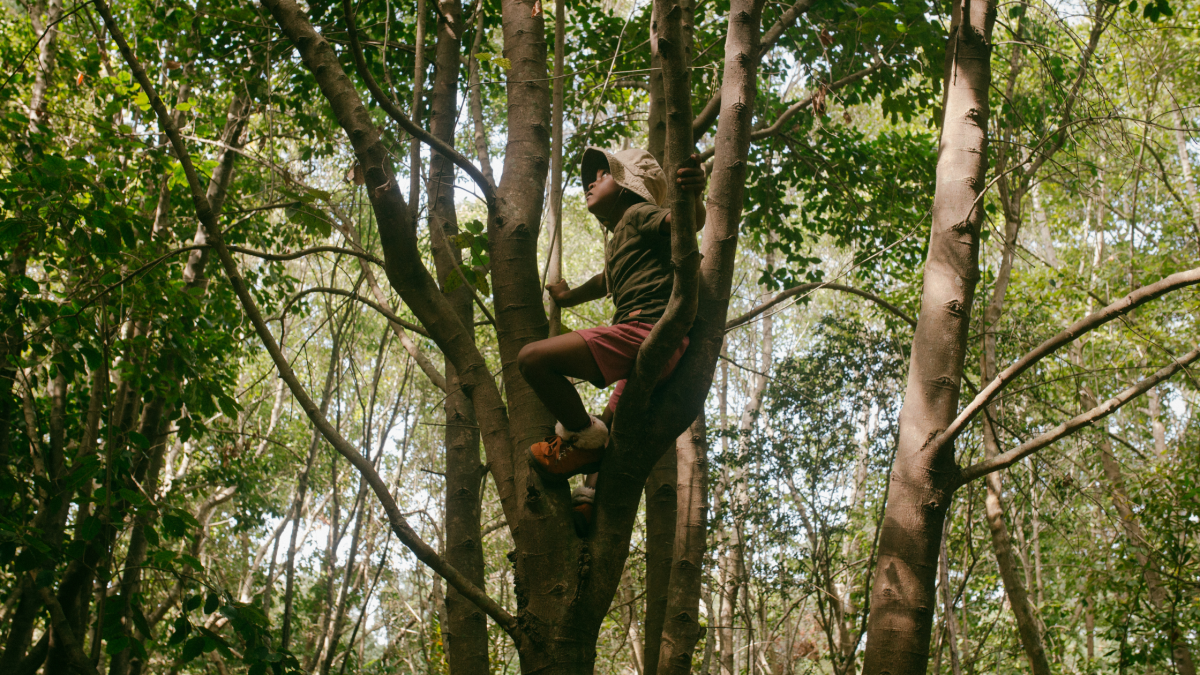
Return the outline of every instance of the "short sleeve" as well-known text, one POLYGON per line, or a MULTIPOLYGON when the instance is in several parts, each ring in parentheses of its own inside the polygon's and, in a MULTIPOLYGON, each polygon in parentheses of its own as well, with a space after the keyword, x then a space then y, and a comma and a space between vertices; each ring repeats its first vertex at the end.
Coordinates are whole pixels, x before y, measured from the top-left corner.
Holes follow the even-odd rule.
POLYGON ((671 211, 646 202, 631 206, 630 223, 638 234, 645 235, 661 235, 663 223, 671 211))

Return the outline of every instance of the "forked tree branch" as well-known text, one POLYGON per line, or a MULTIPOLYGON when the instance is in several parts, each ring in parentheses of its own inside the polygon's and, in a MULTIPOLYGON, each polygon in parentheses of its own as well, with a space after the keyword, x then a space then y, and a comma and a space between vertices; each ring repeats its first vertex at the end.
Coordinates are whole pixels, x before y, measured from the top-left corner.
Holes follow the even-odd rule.
POLYGON ((860 296, 873 302, 882 307, 915 328, 917 321, 899 308, 880 297, 864 290, 840 284, 825 282, 818 282, 804 284, 782 291, 771 299, 753 308, 747 312, 729 321, 724 330, 729 331, 746 323, 787 299, 809 291, 824 289, 836 290, 860 296))
POLYGON ((401 542, 424 563, 499 624, 518 644, 522 644, 524 636, 514 617, 456 569, 450 565, 410 527, 384 481, 371 463, 356 450, 330 423, 298 378, 269 329, 239 270, 231 252, 224 242, 223 233, 201 185, 194 165, 172 117, 158 95, 153 84, 113 18, 106 0, 93 0, 118 48, 147 97, 163 131, 167 135, 188 182, 197 216, 207 231, 233 289, 281 376, 314 425, 334 448, 353 464, 370 486, 383 507, 392 530, 401 542))
MULTIPOLYGON (((780 16, 774 25, 763 34, 760 40, 757 55, 758 60, 769 51, 784 33, 796 23, 800 16, 804 14, 815 4, 816 0, 799 0, 780 16)), ((694 137, 700 137, 709 129, 718 116, 721 106, 721 94, 719 90, 692 121, 694 137)))
POLYGON ((1180 370, 1200 358, 1200 346, 1148 377, 1128 388, 1094 408, 1067 421, 1011 450, 962 470, 959 482, 960 486, 988 474, 1008 467, 1039 450, 1099 421, 1115 412, 1127 403, 1143 394, 1151 388, 1168 379, 1180 370))
POLYGON ((467 173, 480 188, 490 209, 495 200, 495 186, 475 164, 447 143, 429 133, 416 124, 392 101, 390 97, 379 85, 369 70, 358 37, 353 8, 349 0, 343 0, 343 6, 350 46, 356 70, 375 100, 388 115, 407 132, 426 144, 467 173))
POLYGON ((1032 350, 1008 367, 978 393, 972 402, 962 410, 950 426, 931 441, 935 448, 954 441, 970 421, 1010 383, 1033 365, 1084 334, 1124 315, 1136 308, 1167 293, 1200 283, 1200 267, 1188 271, 1173 274, 1155 283, 1143 287, 1102 309, 1078 321, 1032 350))

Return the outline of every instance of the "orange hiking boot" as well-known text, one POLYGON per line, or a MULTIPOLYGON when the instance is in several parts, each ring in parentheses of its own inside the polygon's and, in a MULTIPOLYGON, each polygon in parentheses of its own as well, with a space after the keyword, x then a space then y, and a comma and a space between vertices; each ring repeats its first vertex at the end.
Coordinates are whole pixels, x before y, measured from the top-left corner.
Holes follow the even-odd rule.
POLYGON ((566 431, 560 423, 556 425, 557 435, 549 437, 544 441, 534 444, 529 450, 529 455, 534 467, 543 477, 564 480, 578 474, 591 473, 597 471, 608 441, 608 431, 603 422, 593 416, 589 428, 576 432, 566 431))
POLYGON ((585 486, 581 486, 575 490, 572 496, 572 518, 574 527, 578 537, 585 538, 590 533, 594 517, 594 503, 595 489, 585 486))

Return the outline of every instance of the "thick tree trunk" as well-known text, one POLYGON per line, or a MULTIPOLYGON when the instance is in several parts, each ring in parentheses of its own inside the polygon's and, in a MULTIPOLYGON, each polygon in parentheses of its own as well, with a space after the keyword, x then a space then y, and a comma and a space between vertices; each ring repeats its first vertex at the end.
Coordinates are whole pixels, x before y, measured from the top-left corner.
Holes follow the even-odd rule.
POLYGON ((663 628, 657 675, 688 675, 691 671, 694 649, 704 631, 699 622, 699 603, 702 587, 703 567, 707 542, 707 520, 708 498, 707 490, 708 460, 707 424, 702 413, 689 429, 681 435, 677 444, 678 474, 675 537, 665 624, 663 628))
POLYGON ((951 444, 929 448, 930 442, 953 421, 957 413, 971 310, 978 276, 978 243, 983 211, 978 199, 987 171, 987 128, 990 79, 991 33, 996 11, 994 2, 967 3, 959 1, 954 4, 946 58, 944 109, 930 241, 924 275, 921 311, 913 342, 908 384, 900 419, 900 437, 878 549, 878 570, 873 584, 864 673, 902 675, 925 673, 933 621, 934 592, 943 521, 959 476, 951 444))

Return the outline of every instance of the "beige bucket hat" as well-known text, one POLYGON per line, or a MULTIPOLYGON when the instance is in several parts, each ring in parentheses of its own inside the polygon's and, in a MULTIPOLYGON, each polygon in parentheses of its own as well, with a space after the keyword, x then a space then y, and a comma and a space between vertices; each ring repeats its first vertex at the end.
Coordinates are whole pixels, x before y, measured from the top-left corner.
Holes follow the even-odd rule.
POLYGON ((654 205, 660 206, 665 198, 667 189, 666 179, 663 171, 658 163, 649 152, 641 149, 633 148, 614 153, 595 147, 587 147, 584 152, 581 164, 581 180, 585 189, 594 180, 597 170, 607 168, 617 184, 633 192, 654 205))

